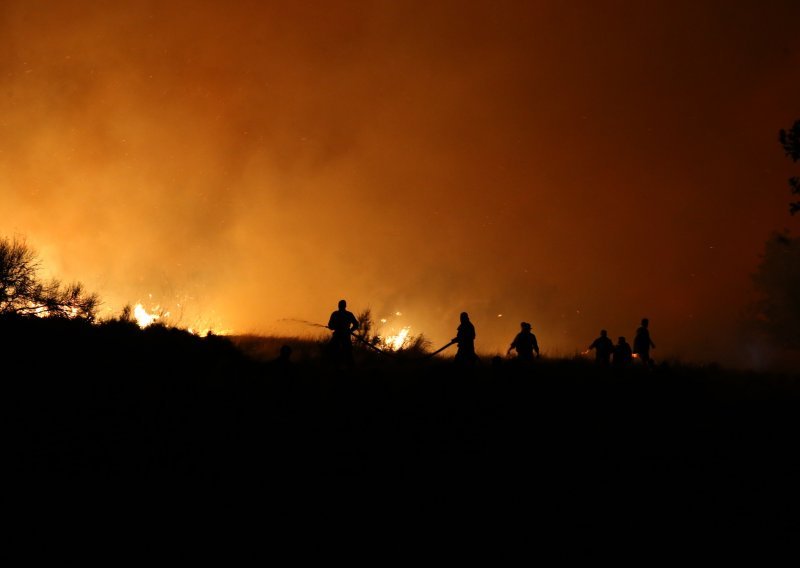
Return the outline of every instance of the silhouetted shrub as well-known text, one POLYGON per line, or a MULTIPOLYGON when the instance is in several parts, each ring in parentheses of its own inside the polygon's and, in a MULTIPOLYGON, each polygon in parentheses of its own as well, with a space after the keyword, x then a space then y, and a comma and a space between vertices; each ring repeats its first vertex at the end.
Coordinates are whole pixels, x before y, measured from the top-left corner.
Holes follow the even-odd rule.
MULTIPOLYGON (((800 120, 797 120, 789 130, 781 129, 779 133, 779 141, 783 147, 786 155, 796 162, 800 161, 800 120)), ((800 177, 794 176, 789 179, 789 183, 792 194, 796 195, 800 194, 800 177)), ((790 210, 793 215, 800 210, 800 201, 790 203, 790 210)))
POLYGON ((21 239, 0 238, 0 314, 34 315, 44 317, 80 318, 90 320, 94 320, 99 301, 96 294, 87 293, 81 283, 62 284, 59 280, 42 281, 39 277, 40 263, 34 250, 21 239))

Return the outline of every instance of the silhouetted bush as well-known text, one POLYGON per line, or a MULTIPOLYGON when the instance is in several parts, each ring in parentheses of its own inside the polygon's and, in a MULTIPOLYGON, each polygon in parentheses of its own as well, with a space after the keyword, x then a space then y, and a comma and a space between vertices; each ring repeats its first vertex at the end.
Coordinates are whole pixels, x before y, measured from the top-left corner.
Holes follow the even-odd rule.
POLYGON ((0 314, 34 315, 42 317, 56 317, 94 319, 99 300, 95 294, 87 293, 81 283, 62 284, 59 280, 42 281, 39 277, 40 263, 34 250, 22 240, 16 239, 0 238, 0 314))
MULTIPOLYGON (((787 156, 791 158, 794 163, 800 161, 800 120, 798 120, 787 130, 781 129, 779 133, 779 140, 787 156)), ((800 177, 794 176, 789 179, 789 183, 792 194, 796 195, 800 194, 800 177)), ((800 211, 800 201, 790 203, 790 212, 794 214, 800 211)))

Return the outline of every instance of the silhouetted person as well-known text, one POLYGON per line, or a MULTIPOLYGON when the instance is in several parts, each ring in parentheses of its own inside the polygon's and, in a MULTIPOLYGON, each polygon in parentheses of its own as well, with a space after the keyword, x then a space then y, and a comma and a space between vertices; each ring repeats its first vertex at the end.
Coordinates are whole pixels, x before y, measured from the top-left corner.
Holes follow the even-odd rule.
POLYGON ((633 344, 633 353, 637 354, 642 362, 649 365, 651 360, 649 354, 650 348, 654 348, 656 347, 652 340, 648 329, 649 321, 646 317, 641 320, 641 326, 637 329, 633 344))
POLYGON ((281 396, 289 393, 286 389, 291 388, 291 383, 294 383, 295 370, 291 361, 292 349, 289 345, 283 345, 280 348, 278 357, 271 360, 268 364, 269 375, 273 381, 273 385, 281 390, 274 391, 274 394, 281 396))
POLYGON ((280 348, 279 355, 273 362, 273 366, 275 369, 283 371, 288 370, 291 365, 291 360, 292 348, 288 345, 284 345, 280 348))
POLYGON ((338 310, 333 312, 330 317, 327 327, 333 331, 329 345, 334 361, 351 367, 354 363, 353 359, 351 333, 359 328, 359 323, 353 314, 346 309, 346 300, 340 300, 338 304, 338 310))
POLYGON ((632 351, 631 347, 627 342, 625 337, 619 336, 618 342, 613 351, 613 366, 617 368, 622 368, 630 365, 632 361, 632 351))
POLYGON ((534 360, 534 351, 538 359, 539 355, 539 348, 537 340, 535 336, 531 331, 531 324, 526 322, 520 322, 521 330, 514 338, 507 352, 510 353, 512 349, 517 351, 517 360, 521 362, 530 362, 534 360))
POLYGON ((607 336, 607 331, 604 329, 600 331, 600 337, 596 338, 588 348, 588 350, 595 349, 596 363, 603 365, 608 365, 612 354, 614 350, 614 344, 607 336))
POLYGON ((457 335, 452 341, 458 344, 458 349, 455 357, 455 361, 460 364, 471 364, 477 362, 477 357, 474 347, 474 341, 476 336, 475 329, 466 312, 460 313, 460 324, 457 329, 457 335))

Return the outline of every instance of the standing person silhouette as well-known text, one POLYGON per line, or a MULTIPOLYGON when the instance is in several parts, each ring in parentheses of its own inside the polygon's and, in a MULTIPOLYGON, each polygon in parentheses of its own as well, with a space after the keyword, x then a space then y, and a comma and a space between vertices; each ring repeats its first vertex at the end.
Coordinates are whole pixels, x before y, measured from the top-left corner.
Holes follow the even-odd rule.
POLYGON ((468 365, 477 362, 477 357, 474 347, 474 342, 476 335, 474 326, 470 321, 467 311, 460 314, 460 324, 457 329, 457 335, 452 341, 458 344, 458 349, 455 358, 455 362, 459 364, 464 364, 468 365))
POLYGON ((656 347, 652 340, 648 329, 649 321, 646 317, 641 320, 641 325, 636 332, 633 343, 633 353, 638 354, 639 358, 644 364, 649 365, 651 361, 649 354, 650 348, 654 348, 656 347))
POLYGON ((540 356, 538 343, 536 337, 531 331, 531 324, 526 322, 521 322, 521 331, 516 335, 509 348, 506 354, 510 354, 511 350, 515 349, 517 353, 517 360, 521 362, 532 362, 534 358, 534 351, 537 359, 540 356))
POLYGON ((331 314, 327 327, 333 331, 329 346, 333 358, 336 363, 352 367, 354 363, 352 349, 352 343, 351 336, 352 332, 358 329, 360 325, 358 321, 352 313, 346 309, 347 303, 343 298, 338 304, 338 309, 331 314))
POLYGON ((617 368, 623 368, 628 366, 632 361, 632 351, 624 336, 619 336, 617 345, 614 347, 613 356, 613 366, 617 368))
POLYGON ((611 339, 607 338, 607 330, 604 329, 600 331, 600 337, 594 340, 587 350, 595 349, 596 359, 596 363, 606 366, 609 365, 611 356, 614 349, 614 345, 611 339))

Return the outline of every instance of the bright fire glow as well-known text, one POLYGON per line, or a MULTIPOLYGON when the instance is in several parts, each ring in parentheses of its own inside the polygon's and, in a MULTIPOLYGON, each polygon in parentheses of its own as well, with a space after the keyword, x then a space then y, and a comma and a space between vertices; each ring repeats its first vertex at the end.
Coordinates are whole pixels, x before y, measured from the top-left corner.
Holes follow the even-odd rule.
POLYGON ((216 330, 212 328, 199 329, 195 329, 191 327, 187 329, 188 333, 201 337, 206 337, 210 335, 229 335, 233 334, 233 329, 224 329, 216 330))
POLYGON ((160 318, 160 315, 156 313, 148 313, 141 304, 137 304, 134 308, 134 317, 136 321, 140 328, 145 328, 153 323, 160 318))
POLYGON ((386 346, 395 351, 402 349, 408 341, 408 337, 411 327, 407 326, 401 329, 396 335, 387 336, 384 341, 385 341, 386 346))

